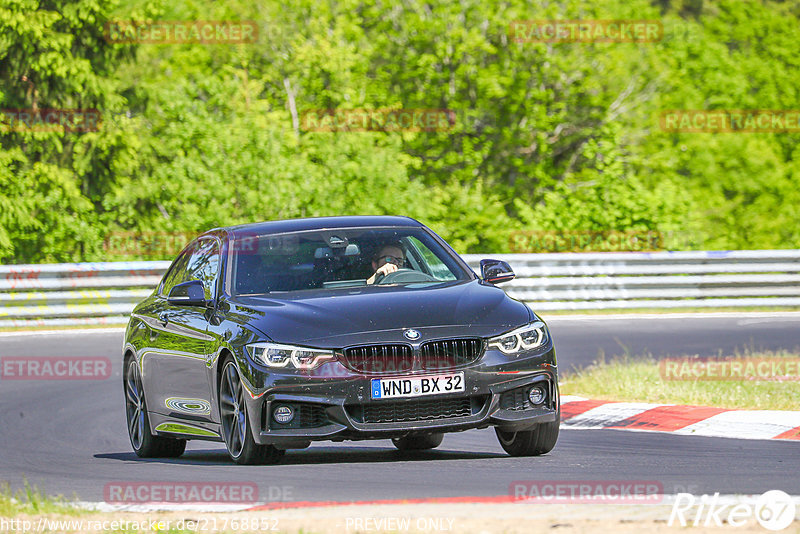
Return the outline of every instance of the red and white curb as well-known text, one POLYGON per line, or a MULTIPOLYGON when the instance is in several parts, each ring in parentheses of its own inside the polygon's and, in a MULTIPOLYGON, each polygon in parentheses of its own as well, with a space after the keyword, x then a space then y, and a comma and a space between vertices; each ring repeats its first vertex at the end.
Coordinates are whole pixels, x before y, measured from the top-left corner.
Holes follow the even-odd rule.
POLYGON ((800 411, 750 410, 727 409, 697 406, 632 402, 620 402, 591 399, 575 396, 561 396, 561 429, 619 429, 624 430, 670 432, 675 434, 744 439, 775 439, 800 441, 800 411))

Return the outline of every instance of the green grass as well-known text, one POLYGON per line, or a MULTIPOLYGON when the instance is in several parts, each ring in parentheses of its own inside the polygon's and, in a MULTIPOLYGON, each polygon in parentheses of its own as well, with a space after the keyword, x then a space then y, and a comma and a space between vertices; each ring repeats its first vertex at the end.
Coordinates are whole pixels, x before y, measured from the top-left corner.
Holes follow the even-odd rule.
MULTIPOLYGON (((689 380, 668 380, 663 378, 658 362, 649 355, 638 357, 627 355, 607 361, 602 358, 596 363, 586 369, 566 373, 560 385, 561 395, 574 395, 605 400, 696 405, 735 409, 783 410, 800 411, 800 385, 796 379, 783 381, 693 379, 689 380)), ((727 357, 744 364, 758 360, 789 359, 800 360, 800 354, 788 352, 747 352, 743 354, 737 354, 727 357)))
POLYGON ((25 481, 23 488, 14 493, 6 482, 0 486, 0 516, 10 517, 22 514, 45 514, 50 513, 74 515, 81 515, 87 512, 80 509, 70 506, 68 501, 62 496, 53 497, 49 496, 34 486, 25 481))

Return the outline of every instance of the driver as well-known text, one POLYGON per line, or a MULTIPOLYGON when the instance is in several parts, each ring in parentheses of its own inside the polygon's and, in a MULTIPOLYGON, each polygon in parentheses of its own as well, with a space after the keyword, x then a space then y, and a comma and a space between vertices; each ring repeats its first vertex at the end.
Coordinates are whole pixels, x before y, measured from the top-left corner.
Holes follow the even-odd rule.
POLYGON ((396 271, 404 265, 405 259, 404 253, 400 243, 392 243, 385 245, 378 249, 372 260, 372 267, 376 272, 365 282, 368 284, 374 284, 378 275, 385 276, 396 271))

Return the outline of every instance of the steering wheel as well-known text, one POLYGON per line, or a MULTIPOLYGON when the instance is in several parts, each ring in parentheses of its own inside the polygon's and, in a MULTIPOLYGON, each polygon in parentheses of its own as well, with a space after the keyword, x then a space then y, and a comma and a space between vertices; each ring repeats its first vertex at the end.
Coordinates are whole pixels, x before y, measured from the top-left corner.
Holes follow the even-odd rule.
POLYGON ((413 269, 401 268, 389 274, 377 273, 374 284, 410 283, 417 282, 424 282, 435 281, 437 279, 425 273, 413 269))

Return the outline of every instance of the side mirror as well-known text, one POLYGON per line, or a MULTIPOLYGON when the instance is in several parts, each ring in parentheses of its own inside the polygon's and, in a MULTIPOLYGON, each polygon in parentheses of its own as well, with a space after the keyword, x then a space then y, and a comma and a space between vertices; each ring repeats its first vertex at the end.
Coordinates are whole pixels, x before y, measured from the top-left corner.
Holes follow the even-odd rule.
POLYGON ((484 281, 494 284, 510 281, 516 276, 508 263, 500 260, 486 259, 480 260, 481 274, 484 281))
POLYGON ((206 306, 207 304, 203 282, 198 280, 192 280, 175 285, 170 291, 167 300, 170 305, 187 306, 206 306))

